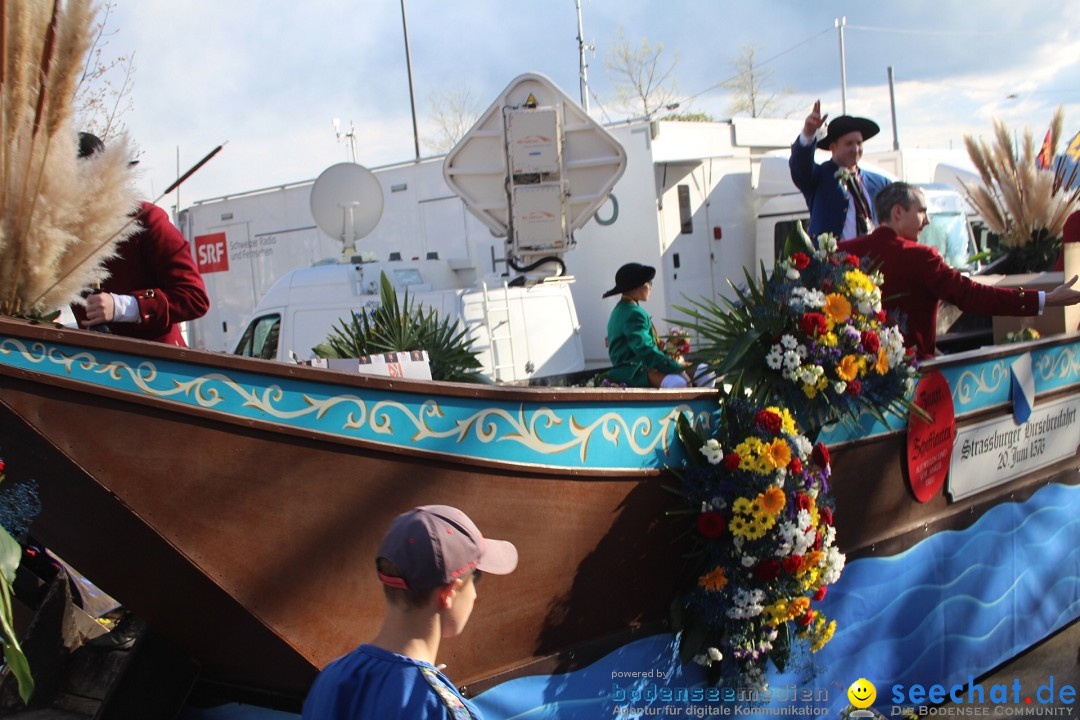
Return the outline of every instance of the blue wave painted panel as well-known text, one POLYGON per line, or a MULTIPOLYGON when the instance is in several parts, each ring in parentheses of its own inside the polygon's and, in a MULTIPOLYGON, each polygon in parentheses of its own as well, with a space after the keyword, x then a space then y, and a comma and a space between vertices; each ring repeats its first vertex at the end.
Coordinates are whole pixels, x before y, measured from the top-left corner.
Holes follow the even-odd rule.
POLYGON ((328 383, 285 379, 240 371, 221 371, 199 365, 0 336, 0 364, 184 406, 382 445, 387 449, 406 448, 463 457, 562 468, 633 470, 682 464, 681 446, 675 435, 675 423, 680 413, 708 414, 716 408, 715 400, 706 398, 675 406, 659 397, 656 402, 499 403, 493 400, 407 392, 344 388, 328 383))
MULTIPOLYGON (((962 684, 999 665, 1080 616, 1080 486, 1049 485, 1022 503, 1004 503, 991 508, 967 530, 936 533, 902 554, 883 558, 863 558, 850 563, 819 609, 838 623, 837 634, 818 655, 793 654, 788 673, 770 675, 771 697, 759 696, 759 704, 788 705, 792 696, 819 715, 834 714, 848 705, 846 689, 863 676, 878 686, 877 707, 888 715, 892 685, 962 684)), ((702 672, 695 666, 680 667, 673 636, 661 635, 630 643, 583 670, 562 675, 520 678, 500 685, 478 696, 477 702, 488 718, 582 719, 599 717, 696 716, 724 705, 748 705, 736 687, 721 689, 714 700, 693 701, 693 692, 707 693, 702 672), (629 677, 627 673, 658 671, 657 677, 629 677), (670 696, 690 699, 665 701, 660 694, 666 688, 670 696)))

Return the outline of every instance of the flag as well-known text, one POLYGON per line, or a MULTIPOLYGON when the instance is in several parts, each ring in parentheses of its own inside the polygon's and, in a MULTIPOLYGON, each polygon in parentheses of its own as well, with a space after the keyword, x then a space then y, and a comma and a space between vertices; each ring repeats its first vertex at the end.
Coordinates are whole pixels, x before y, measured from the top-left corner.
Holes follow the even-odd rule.
POLYGON ((1051 130, 1048 129, 1041 148, 1036 158, 1035 164, 1038 169, 1046 170, 1050 168, 1053 158, 1053 153, 1051 145, 1052 136, 1051 135, 1051 130))
POLYGON ((1011 384, 1011 398, 1013 402, 1013 413, 1015 422, 1019 425, 1025 423, 1030 416, 1035 403, 1035 387, 1032 364, 1031 353, 1024 353, 1011 364, 1012 375, 1011 384))

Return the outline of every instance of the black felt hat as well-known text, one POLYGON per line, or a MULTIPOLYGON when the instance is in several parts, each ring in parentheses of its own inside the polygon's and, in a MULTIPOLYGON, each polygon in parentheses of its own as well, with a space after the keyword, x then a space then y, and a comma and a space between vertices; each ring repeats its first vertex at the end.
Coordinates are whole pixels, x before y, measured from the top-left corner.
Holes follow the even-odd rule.
POLYGON ((879 133, 880 127, 873 121, 866 118, 842 115, 829 122, 827 128, 827 134, 817 144, 818 149, 828 150, 830 145, 841 137, 853 131, 861 131, 864 141, 869 139, 879 133))
POLYGON ((79 132, 78 137, 79 145, 78 158, 82 159, 88 157, 105 150, 105 146, 102 140, 95 135, 85 132, 79 132))
POLYGON ((602 297, 606 298, 610 296, 631 291, 652 280, 655 276, 656 272, 655 268, 637 263, 628 263, 619 268, 615 277, 615 287, 605 293, 602 297))

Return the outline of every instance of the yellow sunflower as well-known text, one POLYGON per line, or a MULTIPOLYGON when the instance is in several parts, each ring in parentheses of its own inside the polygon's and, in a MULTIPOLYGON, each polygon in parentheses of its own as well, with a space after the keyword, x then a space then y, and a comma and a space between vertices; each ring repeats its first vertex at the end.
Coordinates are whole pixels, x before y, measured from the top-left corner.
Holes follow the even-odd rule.
POLYGON ((846 382, 850 382, 858 377, 862 368, 865 367, 865 362, 859 357, 850 354, 844 356, 838 364, 836 370, 838 377, 846 382))
POLYGON ((792 455, 791 450, 786 441, 780 438, 776 438, 764 448, 763 456, 771 467, 770 469, 785 468, 790 464, 792 455))
POLYGON ((889 369, 889 364, 887 354, 884 348, 879 348, 877 360, 875 364, 875 369, 878 374, 883 375, 888 373, 889 369))
POLYGON ((786 503, 786 495, 779 487, 771 487, 760 496, 762 509, 774 516, 778 514, 784 507, 786 503))
POLYGON ((843 296, 836 293, 831 293, 826 296, 826 301, 822 311, 831 325, 843 323, 847 321, 851 316, 851 303, 843 296))

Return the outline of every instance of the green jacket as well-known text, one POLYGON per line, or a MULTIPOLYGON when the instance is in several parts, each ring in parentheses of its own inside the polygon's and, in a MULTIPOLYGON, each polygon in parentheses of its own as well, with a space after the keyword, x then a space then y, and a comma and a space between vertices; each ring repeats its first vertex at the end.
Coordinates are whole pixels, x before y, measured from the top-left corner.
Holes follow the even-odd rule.
POLYGON ((647 370, 656 369, 668 374, 684 372, 684 368, 659 349, 654 327, 647 313, 635 301, 622 299, 613 309, 608 321, 607 332, 609 357, 613 366, 607 375, 612 382, 624 383, 634 387, 650 387, 647 370))

